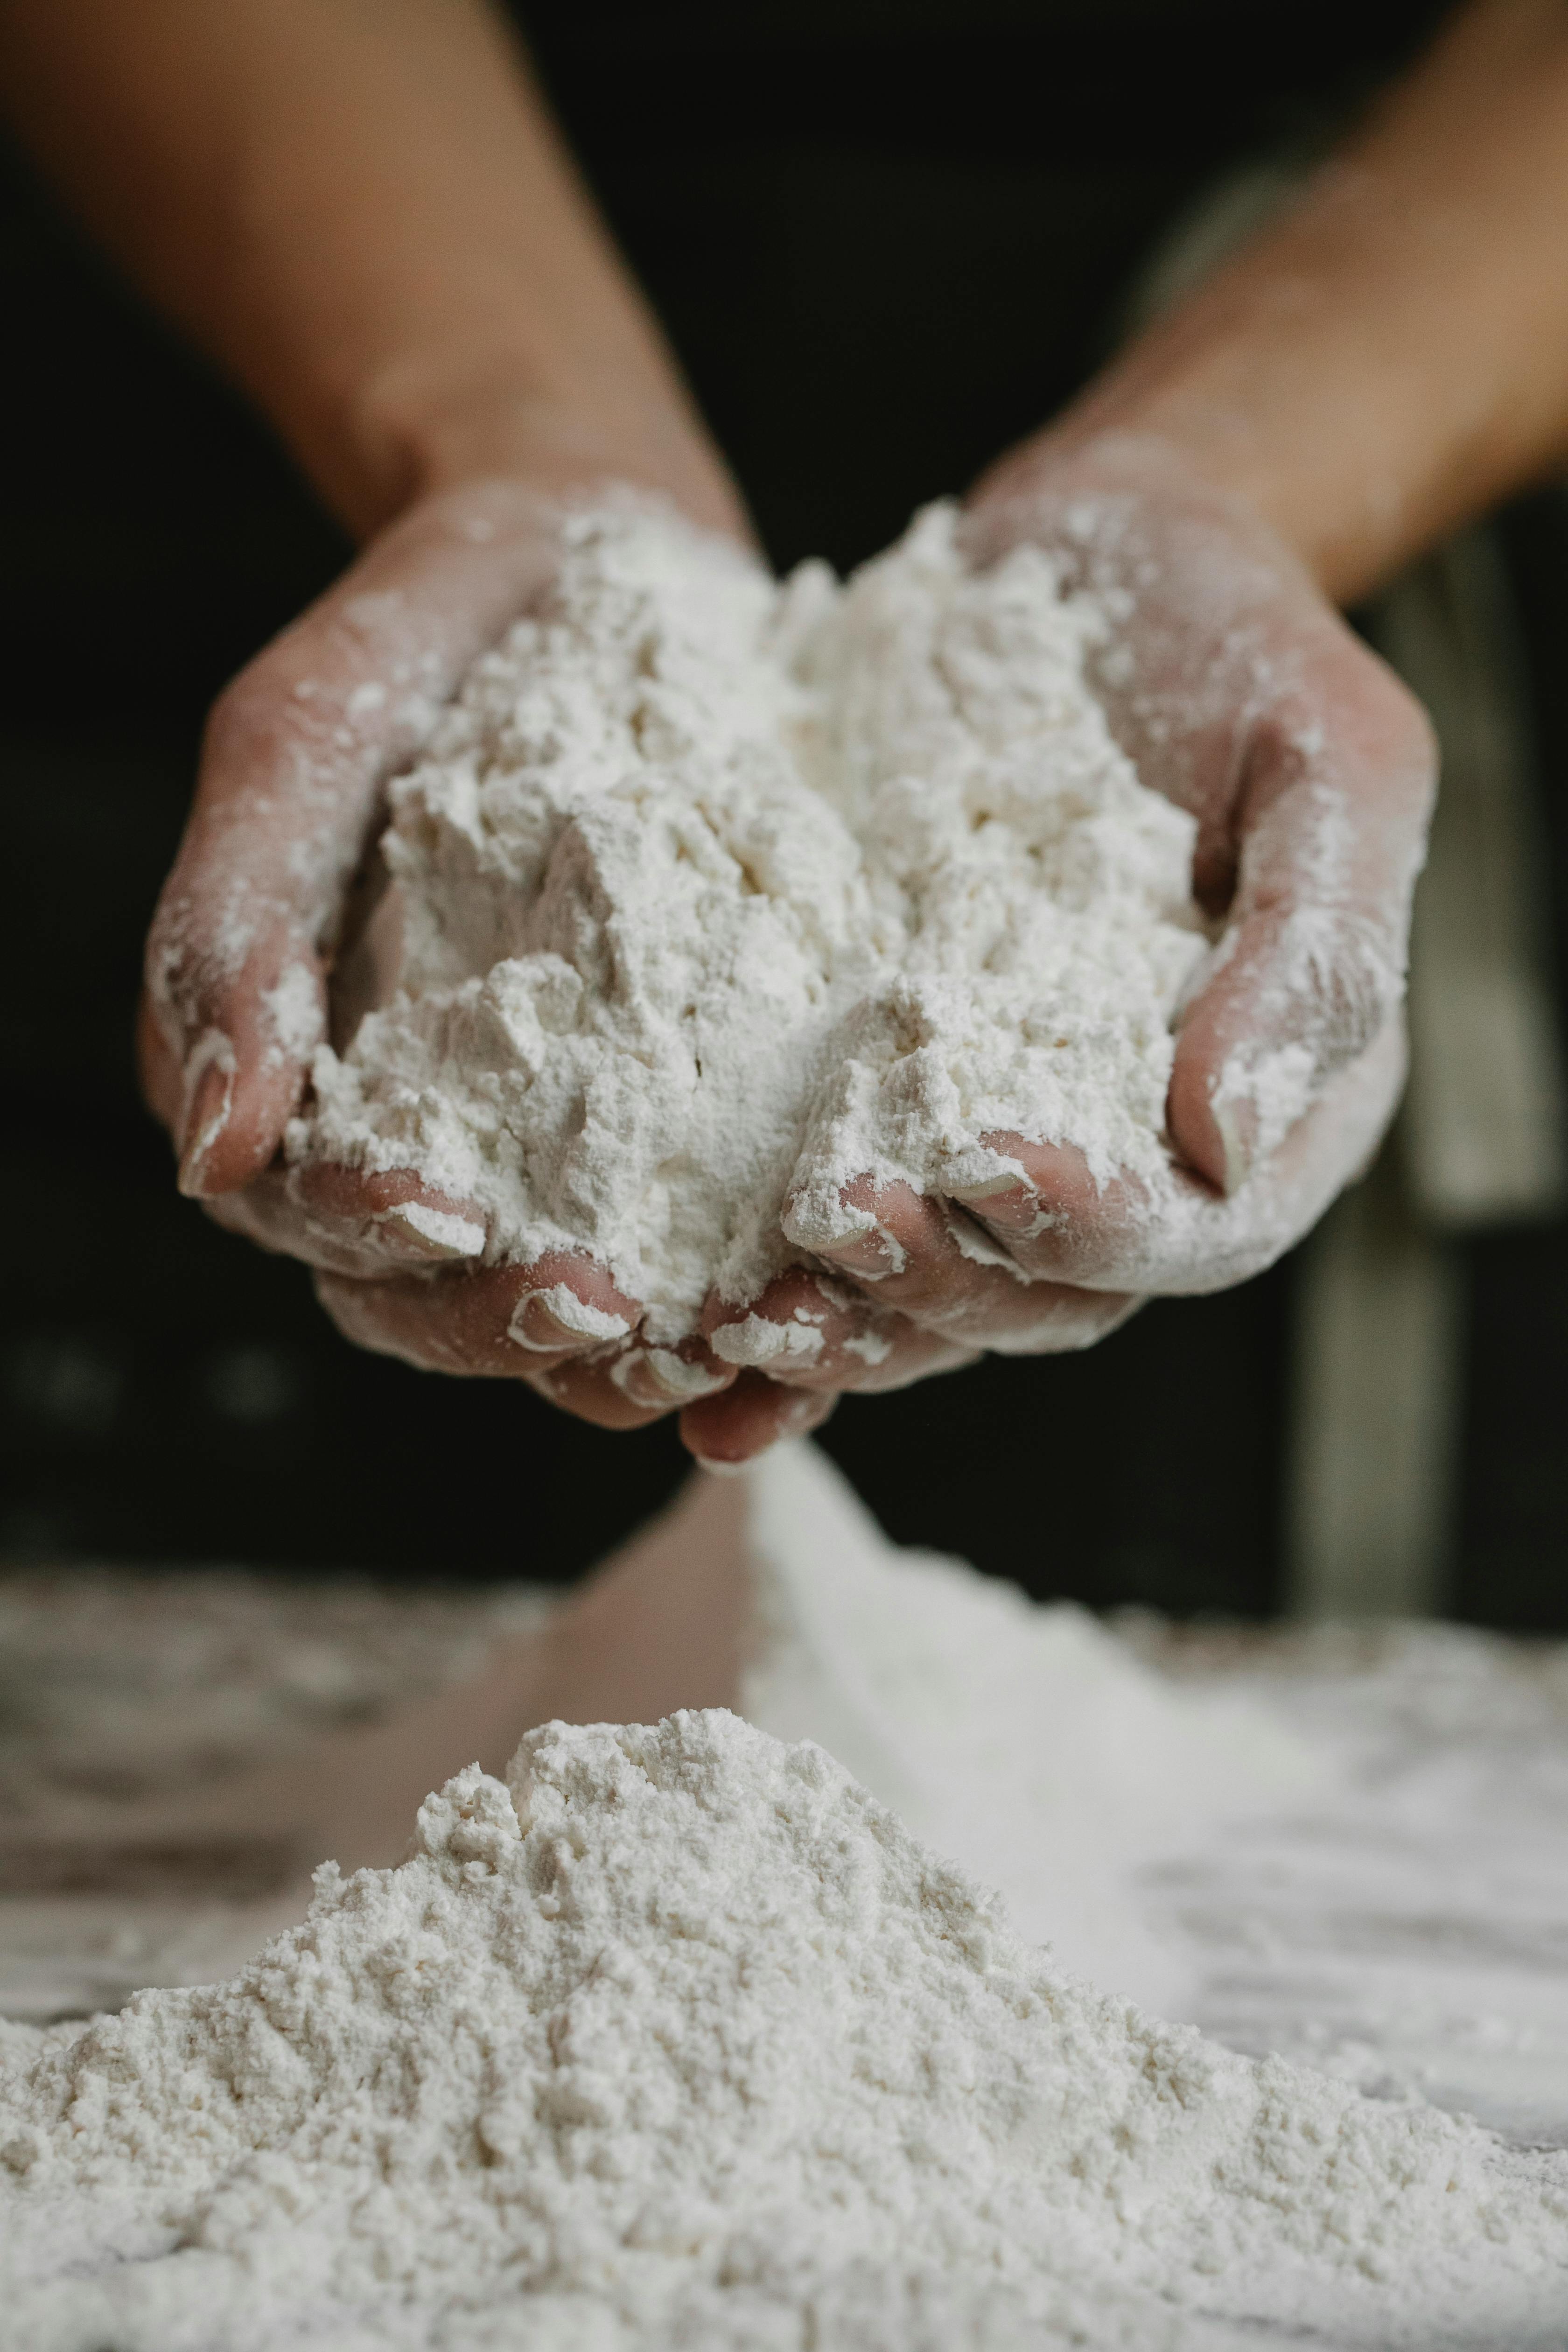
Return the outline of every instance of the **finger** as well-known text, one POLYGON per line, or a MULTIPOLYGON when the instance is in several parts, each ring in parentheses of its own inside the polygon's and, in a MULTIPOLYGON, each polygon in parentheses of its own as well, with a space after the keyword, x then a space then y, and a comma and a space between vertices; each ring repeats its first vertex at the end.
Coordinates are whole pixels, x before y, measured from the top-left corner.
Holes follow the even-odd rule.
POLYGON ((193 813, 153 926, 146 959, 146 995, 163 1047, 145 1055, 154 1104, 175 1133, 183 1189, 200 1197, 228 1192, 247 1182, 272 1159, 323 1028, 326 973, 347 891, 374 828, 384 779, 418 749, 463 672, 549 576, 551 541, 547 511, 517 485, 476 485, 426 503, 383 536, 325 597, 255 660, 219 700, 209 723, 193 813))
POLYGON ((472 1261, 481 1258, 487 1244, 487 1219, 478 1204, 432 1187, 412 1171, 365 1171, 323 1162, 290 1168, 279 1160, 240 1191, 214 1196, 206 1203, 216 1221, 273 1251, 292 1255, 321 1270, 374 1281, 406 1268, 472 1261))
POLYGON ((156 1118, 174 1135, 177 1132, 184 1094, 181 1063, 160 1027, 149 995, 143 991, 137 1006, 135 1041, 136 1060, 143 1097, 156 1118))
POLYGON ((630 1344, 623 1348, 608 1367, 608 1377, 624 1397, 658 1413, 679 1408, 728 1387, 736 1376, 736 1367, 715 1359, 700 1338, 693 1337, 673 1347, 630 1344))
MULTIPOLYGON (((1144 1192, 1122 1180, 1097 1180, 1084 1153, 1076 1147, 1028 1141, 1016 1134, 993 1131, 980 1139, 1004 1164, 994 1181, 956 1196, 968 1215, 1024 1270, 1034 1277, 1074 1288, 1103 1286, 1125 1253, 1130 1226, 1152 1203, 1144 1192)), ((1207 1197, 1208 1188, 1177 1170, 1172 1174, 1178 1199, 1207 1197)))
MULTIPOLYGON (((676 1409, 669 1400, 650 1407, 627 1395, 614 1378, 617 1352, 613 1343, 579 1341, 550 1349, 531 1341, 526 1357, 508 1349, 494 1315, 482 1297, 483 1277, 470 1278, 466 1297, 440 1280, 374 1285, 321 1274, 315 1278, 318 1297, 341 1332, 355 1344, 421 1369, 457 1376, 516 1378, 563 1410, 606 1429, 624 1430, 644 1425, 676 1409)), ((550 1303, 559 1309, 559 1294, 550 1303)))
POLYGON ((710 1355, 730 1366, 766 1370, 770 1379, 785 1386, 822 1391, 883 1391, 973 1360, 973 1350, 959 1347, 867 1299, 850 1286, 827 1280, 805 1268, 795 1268, 777 1278, 746 1307, 710 1299, 704 1314, 702 1329, 710 1355))
POLYGON ((606 1272, 588 1259, 562 1253, 547 1255, 527 1265, 454 1266, 368 1281, 325 1271, 317 1273, 317 1295, 342 1335, 360 1345, 425 1369, 459 1375, 529 1379, 553 1374, 572 1360, 621 1349, 635 1333, 641 1309, 621 1293, 606 1272))
POLYGON ((680 1439, 701 1466, 720 1472, 735 1471, 778 1442, 810 1433, 827 1419, 837 1404, 837 1395, 783 1387, 757 1370, 746 1370, 721 1393, 686 1407, 680 1414, 680 1439))
POLYGON ((1184 1159, 1212 1183, 1235 1192, 1340 1073, 1359 1059, 1396 1014, 1403 992, 1411 895, 1422 854, 1436 767, 1430 730, 1415 701, 1372 655, 1336 625, 1331 641, 1305 651, 1300 686, 1252 730, 1237 810, 1238 881, 1228 926, 1182 1020, 1168 1097, 1169 1132, 1184 1159))
POLYGON ((855 1279, 875 1282, 877 1302, 960 1348, 1016 1354, 1068 1351, 1092 1345, 1134 1310, 1137 1298, 1114 1295, 1111 1285, 1083 1291, 1064 1281, 1050 1268, 1027 1266, 960 1203, 924 1197, 901 1181, 879 1187, 864 1177, 844 1190, 845 1209, 868 1222, 838 1244, 816 1244, 817 1254, 855 1279))
POLYGON ((566 1359, 526 1375, 530 1386, 557 1407, 597 1426, 616 1432, 647 1425, 678 1409, 670 1399, 652 1405, 640 1403, 616 1381, 616 1360, 602 1351, 597 1357, 566 1359))
POLYGON ((1405 1069, 1403 1029, 1394 1020, 1355 1063, 1338 1076, 1246 1184, 1228 1196, 1174 1163, 1154 1182, 1121 1178, 1098 1183, 1082 1154, 1067 1147, 1032 1145, 1013 1135, 984 1138, 1000 1155, 1018 1162, 1024 1177, 973 1202, 974 1216, 986 1218, 1015 1256, 1044 1276, 1090 1292, 1180 1294, 1213 1291, 1249 1278, 1274 1262, 1310 1227, 1339 1191, 1368 1164, 1397 1101, 1405 1069))

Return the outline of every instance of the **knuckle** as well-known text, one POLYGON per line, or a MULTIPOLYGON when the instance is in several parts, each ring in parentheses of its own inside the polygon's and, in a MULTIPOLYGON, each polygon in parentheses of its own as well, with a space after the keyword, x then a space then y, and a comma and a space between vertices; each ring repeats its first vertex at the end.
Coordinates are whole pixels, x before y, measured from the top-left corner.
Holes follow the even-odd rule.
POLYGON ((149 932, 143 957, 143 976, 149 1002, 162 1034, 172 1050, 182 1055, 205 1030, 215 1024, 253 940, 256 925, 239 919, 244 891, 203 888, 200 876, 187 887, 177 873, 163 896, 149 932))
POLYGON ((1310 1022, 1309 1041, 1320 1077, 1361 1055, 1396 1013, 1404 994, 1405 960, 1385 922, 1342 911, 1327 915, 1298 911, 1286 925, 1286 940, 1291 980, 1310 1022))
POLYGON ((1409 685, 1385 662, 1367 650, 1364 657, 1374 666, 1381 741, 1373 750, 1376 767, 1391 791, 1424 814, 1435 795, 1440 758, 1439 740, 1430 711, 1409 685))
POLYGON ((278 689, 253 665, 220 692, 208 712, 203 737, 203 773, 219 772, 271 747, 277 736, 278 689))
POLYGON ((170 893, 166 890, 157 908, 145 943, 142 970, 149 1003, 169 1043, 169 1016, 175 1009, 176 993, 186 954, 186 929, 170 902, 170 893))
POLYGON ((221 801, 233 793, 253 793, 259 778, 276 789, 306 780, 315 782, 339 774, 353 746, 344 738, 339 698, 321 694, 300 674, 298 657, 287 660, 276 650, 262 654, 224 688, 209 709, 203 735, 200 789, 206 799, 221 801))

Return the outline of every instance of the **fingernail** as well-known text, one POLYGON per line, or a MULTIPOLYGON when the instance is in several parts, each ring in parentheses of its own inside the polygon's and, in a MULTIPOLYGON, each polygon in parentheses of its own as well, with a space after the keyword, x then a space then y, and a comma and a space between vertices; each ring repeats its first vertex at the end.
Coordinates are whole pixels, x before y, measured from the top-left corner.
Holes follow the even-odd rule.
POLYGON ((971 1263, 1004 1273, 1021 1283, 1030 1278, 1003 1244, 995 1238, 975 1216, 950 1210, 944 1221, 949 1237, 963 1256, 971 1263))
POLYGON ((684 1405, 728 1387, 730 1377, 665 1349, 631 1349, 610 1367, 610 1378, 633 1402, 652 1406, 684 1405))
POLYGON ((1288 1038, 1279 1043, 1251 1045, 1245 1053, 1232 1053, 1211 1087, 1207 1101, 1223 1148, 1225 1192, 1232 1195, 1268 1160, 1321 1095, 1324 1074, 1318 1049, 1302 1039, 1288 1038))
POLYGON ((824 1203, 810 1189, 791 1197, 779 1221, 787 1240, 864 1281, 904 1272, 909 1255, 903 1246, 870 1210, 854 1205, 835 1194, 824 1203))
POLYGON ((1039 1213, 1038 1197, 1030 1187, 1020 1183, 1016 1177, 1011 1176, 980 1185, 953 1189, 949 1197, 965 1208, 973 1210, 984 1222, 1016 1233, 1032 1233, 1039 1213))
POLYGON ((1237 1192, 1251 1175, 1254 1161, 1253 1146, 1256 1135, 1256 1123, 1234 1097, 1227 1100, 1217 1091, 1210 1099, 1211 1114, 1221 1142, 1224 1164, 1224 1189, 1227 1197, 1237 1192))
POLYGON ((563 1283, 542 1290, 526 1292, 518 1302, 508 1328, 508 1336, 520 1346, 541 1353, 592 1344, 604 1344, 626 1338, 631 1327, 624 1318, 585 1304, 563 1283))
POLYGON ((993 1176, 971 1184, 954 1184, 950 1187, 951 1196, 971 1203, 997 1199, 1024 1189, 1016 1171, 1001 1171, 993 1176))
POLYGON ((1238 1054, 1233 1054, 1208 1087, 1208 1111, 1220 1140, 1220 1156, 1225 1163, 1225 1196, 1238 1192, 1253 1171, 1253 1159, 1258 1150, 1258 1105, 1253 1070, 1238 1054))
POLYGON ((447 1261, 476 1257, 482 1254, 487 1239, 484 1226, 458 1214, 410 1201, 376 1215, 373 1222, 393 1239, 407 1244, 420 1258, 447 1261))
POLYGON ((184 1065, 184 1102, 177 1179, 178 1190, 188 1197, 202 1198, 207 1191, 205 1163, 212 1148, 225 1130, 230 1115, 237 1066, 236 1054, 228 1038, 217 1030, 208 1030, 198 1041, 184 1065))
POLYGON ((699 1467, 717 1476, 741 1475, 775 1444, 810 1433, 827 1420, 837 1406, 837 1392, 792 1391, 783 1402, 772 1437, 743 1461, 730 1461, 693 1453, 693 1457, 699 1467))
POLYGON ((822 1352, 825 1339, 819 1325, 799 1316, 786 1323, 751 1313, 739 1320, 721 1326, 709 1338, 710 1349, 724 1361, 739 1368, 762 1369, 782 1362, 802 1363, 810 1361, 822 1352))
POLYGON ((828 1257, 836 1268, 852 1274, 863 1280, 878 1281, 889 1275, 901 1274, 908 1265, 908 1254, 902 1244, 881 1223, 875 1222, 837 1242, 817 1245, 821 1254, 828 1257))

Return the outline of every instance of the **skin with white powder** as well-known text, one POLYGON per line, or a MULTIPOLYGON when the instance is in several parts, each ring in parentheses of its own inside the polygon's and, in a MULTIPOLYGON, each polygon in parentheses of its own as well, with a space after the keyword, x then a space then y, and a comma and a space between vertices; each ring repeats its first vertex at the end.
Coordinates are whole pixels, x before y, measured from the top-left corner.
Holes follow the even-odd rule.
MULTIPOLYGON (((706 1297, 750 1301, 781 1267, 872 1221, 840 1198, 858 1176, 943 1194, 1006 1173, 988 1135, 1077 1145, 1099 1181, 1122 1171, 1157 1189, 1171 1163, 1162 1137, 1176 1007, 1208 940, 1190 892, 1194 820, 1138 781, 1084 680, 1084 660, 1110 625, 1093 595, 1064 595, 1052 558, 1025 546, 979 573, 962 560, 952 508, 928 509, 900 545, 841 587, 817 564, 779 586, 739 550, 660 512, 627 507, 575 518, 549 601, 475 668, 418 766, 395 787, 384 850, 402 931, 395 992, 341 1051, 316 1054, 313 1105, 289 1130, 291 1159, 416 1171, 432 1188, 483 1213, 490 1261, 584 1252, 645 1307, 646 1339, 666 1349, 694 1330, 706 1297)), ((752 1318, 721 1336, 733 1363, 810 1355, 819 1335, 800 1317, 793 1328, 752 1318)))

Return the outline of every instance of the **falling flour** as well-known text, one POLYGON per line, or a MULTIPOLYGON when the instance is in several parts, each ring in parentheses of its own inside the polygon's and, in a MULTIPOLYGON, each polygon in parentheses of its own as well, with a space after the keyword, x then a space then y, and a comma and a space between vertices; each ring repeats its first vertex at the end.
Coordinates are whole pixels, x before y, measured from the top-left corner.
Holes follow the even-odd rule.
POLYGON ((991 1181, 1008 1162, 987 1138, 1076 1144, 1100 1181, 1121 1167, 1155 1185, 1170 1166, 1162 1135, 1176 1005, 1208 941, 1191 894, 1192 819, 1139 782, 1084 681, 1085 658, 1111 625, 1101 603, 1063 591, 1050 556, 1025 546, 983 573, 965 566, 951 506, 928 509, 899 545, 843 584, 810 563, 781 586, 738 548, 633 505, 576 517, 549 603, 475 667, 417 767, 393 787, 384 850, 400 929, 395 994, 313 1063, 313 1104, 289 1132, 290 1156, 416 1171, 485 1222, 436 1210, 440 1246, 517 1261, 557 1249, 591 1253, 645 1308, 647 1338, 666 1346, 691 1330, 709 1289, 747 1301, 779 1267, 871 1220, 842 1204, 841 1188, 862 1174, 943 1193, 991 1181))

